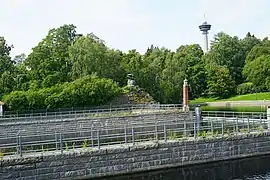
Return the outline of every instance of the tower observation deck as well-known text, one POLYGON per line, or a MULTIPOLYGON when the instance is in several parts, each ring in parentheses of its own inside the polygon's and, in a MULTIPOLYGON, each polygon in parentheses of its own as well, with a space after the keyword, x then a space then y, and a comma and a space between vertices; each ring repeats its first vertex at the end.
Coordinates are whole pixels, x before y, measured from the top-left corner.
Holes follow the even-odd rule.
POLYGON ((204 36, 204 51, 207 52, 208 50, 208 32, 211 28, 211 27, 210 23, 209 25, 206 21, 202 23, 199 27, 200 31, 202 31, 202 33, 204 36))

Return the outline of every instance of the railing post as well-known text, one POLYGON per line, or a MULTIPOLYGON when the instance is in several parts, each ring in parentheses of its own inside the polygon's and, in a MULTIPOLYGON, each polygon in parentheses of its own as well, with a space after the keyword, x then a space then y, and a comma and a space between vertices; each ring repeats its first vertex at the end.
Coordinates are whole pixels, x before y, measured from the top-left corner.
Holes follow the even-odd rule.
POLYGON ((97 130, 97 137, 98 145, 98 149, 100 149, 100 132, 101 131, 97 130))
POLYGON ((195 140, 197 136, 196 125, 196 119, 194 119, 194 136, 195 140))
POLYGON ((164 139, 166 143, 167 141, 167 135, 166 128, 166 124, 164 122, 164 139))
POLYGON ((135 145, 134 130, 133 126, 132 129, 132 144, 135 145))
POLYGON ((213 123, 213 119, 211 117, 211 129, 212 137, 214 134, 214 130, 213 123))
POLYGON ((56 146, 56 150, 58 150, 58 141, 57 132, 55 130, 55 140, 56 146))
POLYGON ((94 143, 93 134, 93 125, 92 123, 91 130, 91 139, 92 147, 94 147, 94 143))
POLYGON ((155 137, 157 141, 158 139, 158 131, 157 120, 155 123, 155 137))
POLYGON ((250 124, 249 117, 247 118, 248 124, 248 133, 250 133, 250 124))
POLYGON ((224 136, 224 119, 222 119, 222 136, 224 136))
POLYGON ((124 128, 124 132, 125 144, 129 143, 128 142, 127 137, 127 125, 125 123, 124 128))
POLYGON ((238 117, 236 117, 236 134, 238 134, 239 130, 238 121, 238 117))
POLYGON ((17 154, 20 156, 18 157, 22 157, 22 147, 21 136, 21 132, 19 131, 17 135, 17 154))
POLYGON ((61 154, 63 154, 63 146, 62 137, 62 133, 61 131, 59 135, 60 141, 60 146, 61 154))
POLYGON ((186 122, 186 118, 184 118, 184 137, 188 136, 187 135, 187 129, 186 122))

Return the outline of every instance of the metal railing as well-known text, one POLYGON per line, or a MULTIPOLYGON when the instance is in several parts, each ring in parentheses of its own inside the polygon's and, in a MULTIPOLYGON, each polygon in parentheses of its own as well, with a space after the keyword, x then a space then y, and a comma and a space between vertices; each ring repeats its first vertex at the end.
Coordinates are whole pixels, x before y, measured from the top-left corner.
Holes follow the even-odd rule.
POLYGON ((267 117, 267 116, 266 112, 241 112, 225 111, 202 111, 202 117, 216 117, 233 118, 237 117, 240 118, 244 118, 261 119, 266 119, 267 117))
POLYGON ((85 110, 78 110, 64 111, 46 112, 46 111, 38 113, 18 114, 5 114, 1 116, 0 115, 0 120, 11 119, 21 119, 25 118, 36 119, 50 119, 71 118, 75 118, 76 116, 83 117, 84 117, 90 114, 111 114, 115 113, 128 112, 136 110, 142 110, 155 111, 153 110, 159 111, 173 109, 179 109, 183 106, 180 104, 138 104, 136 105, 123 105, 122 107, 102 108, 101 109, 97 108, 93 108, 85 110))
POLYGON ((124 124, 115 128, 111 127, 94 127, 83 130, 79 132, 55 132, 55 134, 46 134, 31 136, 23 136, 20 132, 15 136, 11 138, 0 138, 0 158, 15 156, 23 157, 25 155, 52 152, 59 152, 64 153, 70 151, 76 151, 86 149, 90 151, 94 148, 100 149, 104 146, 113 145, 134 145, 139 142, 150 141, 165 141, 179 139, 179 140, 189 138, 193 139, 200 138, 230 136, 241 134, 245 134, 268 131, 267 121, 265 119, 233 118, 228 119, 224 118, 220 118, 212 118, 205 120, 198 124, 193 118, 189 120, 185 119, 181 121, 169 120, 145 122, 142 122, 135 125, 124 124))
POLYGON ((22 123, 21 121, 18 123, 4 123, 0 125, 0 138, 6 138, 15 136, 20 130, 21 134, 26 136, 47 134, 53 134, 57 131, 68 132, 75 132, 86 131, 94 127, 99 127, 110 128, 121 127, 125 124, 135 126, 142 123, 144 124, 156 122, 162 122, 168 119, 177 121, 182 120, 186 120, 190 119, 190 114, 188 113, 177 111, 169 111, 167 110, 163 112, 161 111, 144 114, 125 114, 119 115, 115 114, 115 116, 90 116, 86 119, 81 119, 77 118, 68 120, 44 121, 33 121, 22 123))

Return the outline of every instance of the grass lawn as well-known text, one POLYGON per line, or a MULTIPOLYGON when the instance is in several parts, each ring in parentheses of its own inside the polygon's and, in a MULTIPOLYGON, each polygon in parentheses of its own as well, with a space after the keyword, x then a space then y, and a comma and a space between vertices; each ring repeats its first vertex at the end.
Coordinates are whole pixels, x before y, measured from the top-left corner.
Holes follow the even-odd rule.
POLYGON ((206 102, 221 101, 240 101, 257 100, 270 100, 270 92, 266 92, 262 93, 257 93, 244 95, 240 95, 236 96, 226 99, 209 98, 200 98, 193 100, 190 101, 190 103, 202 103, 206 102))

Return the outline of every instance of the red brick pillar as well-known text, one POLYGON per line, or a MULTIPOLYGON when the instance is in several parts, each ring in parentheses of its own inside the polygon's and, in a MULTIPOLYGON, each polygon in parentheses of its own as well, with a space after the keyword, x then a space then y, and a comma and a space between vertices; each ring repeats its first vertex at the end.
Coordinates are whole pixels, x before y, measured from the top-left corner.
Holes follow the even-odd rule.
POLYGON ((183 111, 187 112, 188 110, 189 112, 188 100, 189 102, 188 93, 188 83, 187 79, 184 80, 183 89, 183 111))

